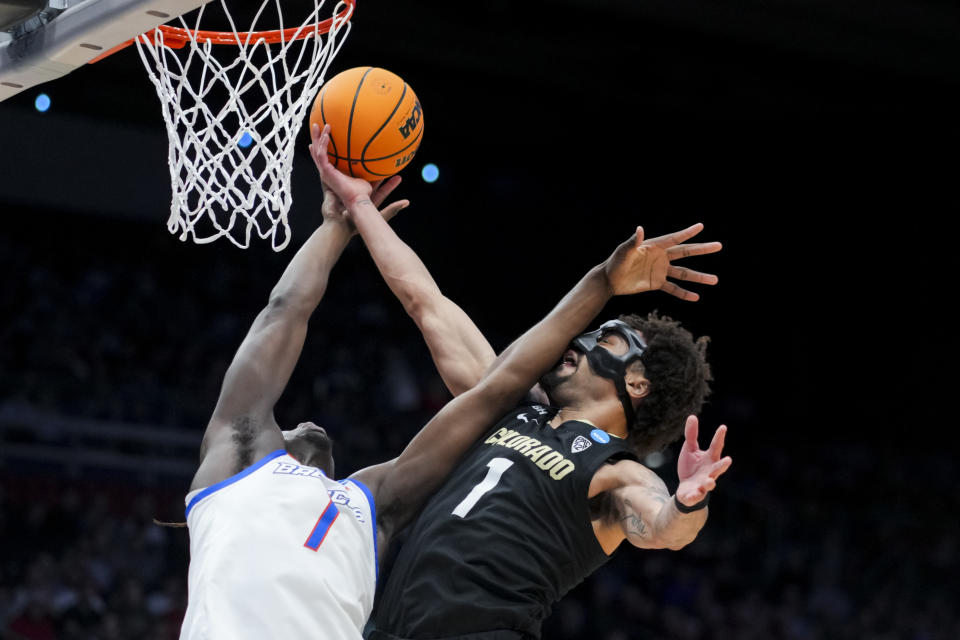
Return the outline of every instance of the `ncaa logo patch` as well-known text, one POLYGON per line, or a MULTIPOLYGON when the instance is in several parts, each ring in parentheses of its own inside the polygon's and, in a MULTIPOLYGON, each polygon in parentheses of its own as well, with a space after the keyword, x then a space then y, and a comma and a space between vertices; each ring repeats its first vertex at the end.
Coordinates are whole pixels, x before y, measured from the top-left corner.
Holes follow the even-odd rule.
POLYGON ((590 434, 591 439, 592 439, 596 442, 603 444, 610 442, 610 436, 604 431, 600 429, 594 429, 590 434))
POLYGON ((592 446, 591 442, 582 436, 578 435, 573 442, 571 448, 571 453, 576 453, 581 452, 592 446))

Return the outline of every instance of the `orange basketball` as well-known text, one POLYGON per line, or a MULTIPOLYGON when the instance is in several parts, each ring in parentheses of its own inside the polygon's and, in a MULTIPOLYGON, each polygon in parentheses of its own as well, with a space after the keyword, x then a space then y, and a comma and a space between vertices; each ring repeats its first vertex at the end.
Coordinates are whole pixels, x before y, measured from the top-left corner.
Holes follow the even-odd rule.
POLYGON ((421 106, 411 87, 399 76, 382 68, 370 67, 358 67, 343 71, 326 81, 315 99, 309 120, 311 128, 314 122, 322 129, 325 124, 330 124, 331 128, 328 156, 331 162, 345 174, 374 181, 394 175, 406 166, 413 158, 420 144, 424 126, 421 106))

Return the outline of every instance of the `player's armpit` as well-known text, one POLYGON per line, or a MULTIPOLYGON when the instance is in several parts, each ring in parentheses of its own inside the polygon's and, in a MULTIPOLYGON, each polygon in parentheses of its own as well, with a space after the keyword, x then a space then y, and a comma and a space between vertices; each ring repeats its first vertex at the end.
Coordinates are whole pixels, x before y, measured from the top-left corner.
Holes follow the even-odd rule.
POLYGON ((208 427, 201 445, 199 467, 192 480, 190 490, 204 488, 235 475, 272 451, 284 448, 283 437, 271 414, 268 418, 254 418, 250 416, 241 416, 230 422, 221 422, 214 418, 208 427))
POLYGON ((364 485, 370 492, 376 502, 375 507, 378 541, 378 554, 382 556, 388 548, 396 529, 394 524, 399 519, 395 517, 394 510, 397 505, 385 500, 386 495, 382 492, 382 487, 385 480, 392 473, 397 458, 389 461, 364 468, 350 475, 348 479, 356 481, 364 485))

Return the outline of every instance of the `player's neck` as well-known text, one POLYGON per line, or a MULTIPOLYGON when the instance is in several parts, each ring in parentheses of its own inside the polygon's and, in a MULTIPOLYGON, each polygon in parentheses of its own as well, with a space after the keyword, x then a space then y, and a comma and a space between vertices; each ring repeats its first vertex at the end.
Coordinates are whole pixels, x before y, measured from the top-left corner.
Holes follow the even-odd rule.
POLYGON ((618 421, 604 411, 600 411, 595 407, 586 409, 572 406, 566 406, 560 408, 556 415, 549 422, 550 426, 555 429, 565 422, 570 421, 579 421, 601 429, 617 437, 622 438, 626 437, 626 427, 622 418, 618 421))

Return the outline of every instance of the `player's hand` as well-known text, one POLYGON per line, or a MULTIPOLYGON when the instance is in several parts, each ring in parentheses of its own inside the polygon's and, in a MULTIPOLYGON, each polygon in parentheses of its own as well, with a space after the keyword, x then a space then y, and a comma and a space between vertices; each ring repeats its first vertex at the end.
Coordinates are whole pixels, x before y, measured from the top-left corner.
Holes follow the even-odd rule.
POLYGON ((349 206, 358 200, 370 197, 373 189, 372 184, 360 178, 348 177, 330 163, 327 153, 327 149, 330 138, 330 124, 324 125, 322 131, 317 124, 311 124, 311 142, 309 148, 323 184, 328 186, 337 196, 343 204, 349 206))
MULTIPOLYGON (((324 220, 347 224, 353 233, 357 233, 347 216, 347 208, 343 203, 354 201, 351 197, 362 199, 365 194, 378 209, 401 182, 399 175, 372 183, 361 179, 348 177, 330 163, 326 151, 329 140, 330 125, 325 125, 322 131, 316 123, 311 128, 311 142, 309 150, 320 175, 324 196, 322 211, 324 220)), ((388 221, 409 204, 409 200, 401 200, 389 205, 379 212, 388 221)))
POLYGON ((722 425, 716 430, 708 450, 700 450, 698 442, 698 419, 692 415, 687 418, 685 429, 685 440, 678 458, 678 478, 680 482, 676 494, 677 501, 687 506, 692 506, 703 500, 716 486, 716 479, 730 467, 732 460, 729 456, 721 457, 727 427, 722 425))
MULTIPOLYGON (((353 235, 357 233, 355 227, 347 215, 347 211, 339 197, 326 183, 321 182, 324 196, 322 207, 322 214, 325 221, 333 222, 346 225, 353 235)), ((382 180, 372 183, 373 190, 370 197, 373 204, 378 208, 390 194, 401 182, 401 178, 397 175, 386 180, 382 180)), ((391 220, 394 216, 409 205, 409 200, 403 199, 392 203, 380 210, 382 217, 387 221, 391 220)))
POLYGON ((606 262, 605 271, 612 290, 615 295, 633 294, 647 291, 660 290, 687 301, 699 300, 699 294, 684 289, 666 278, 710 285, 718 283, 717 276, 674 265, 672 261, 686 257, 720 252, 722 245, 718 242, 684 244, 704 228, 701 222, 681 231, 645 240, 643 228, 638 226, 635 235, 619 246, 606 262))

